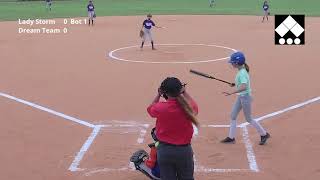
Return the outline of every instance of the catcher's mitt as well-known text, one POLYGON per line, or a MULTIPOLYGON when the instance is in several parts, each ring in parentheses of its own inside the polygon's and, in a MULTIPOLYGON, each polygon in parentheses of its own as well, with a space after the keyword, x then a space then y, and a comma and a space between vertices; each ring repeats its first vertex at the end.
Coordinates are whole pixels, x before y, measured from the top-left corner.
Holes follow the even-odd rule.
POLYGON ((134 152, 130 159, 130 162, 132 162, 136 164, 138 164, 142 162, 143 162, 144 158, 149 158, 149 157, 148 153, 144 150, 139 150, 135 152, 134 152))
POLYGON ((144 35, 144 31, 142 30, 140 30, 139 36, 142 38, 144 35))

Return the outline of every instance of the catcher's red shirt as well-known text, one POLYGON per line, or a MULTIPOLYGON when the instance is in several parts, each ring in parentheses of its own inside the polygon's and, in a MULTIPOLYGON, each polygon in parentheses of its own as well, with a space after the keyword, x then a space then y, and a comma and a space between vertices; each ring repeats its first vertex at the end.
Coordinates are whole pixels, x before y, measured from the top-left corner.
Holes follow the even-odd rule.
MULTIPOLYGON (((150 105, 147 110, 151 117, 157 118, 156 123, 156 135, 159 140, 166 143, 177 145, 183 145, 191 143, 191 141, 193 134, 193 128, 192 123, 187 115, 176 100, 168 100, 165 102, 161 102, 155 103, 150 105)), ((195 112, 198 113, 198 106, 193 100, 190 104, 195 112)))

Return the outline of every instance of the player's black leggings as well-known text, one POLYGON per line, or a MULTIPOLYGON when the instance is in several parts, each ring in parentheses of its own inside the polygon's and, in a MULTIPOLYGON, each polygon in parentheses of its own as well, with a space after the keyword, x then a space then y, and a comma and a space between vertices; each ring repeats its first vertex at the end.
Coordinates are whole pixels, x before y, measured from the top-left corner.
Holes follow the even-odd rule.
POLYGON ((191 145, 178 146, 166 144, 164 143, 160 143, 160 144, 157 148, 157 159, 159 164, 161 180, 194 180, 194 168, 193 151, 191 145))

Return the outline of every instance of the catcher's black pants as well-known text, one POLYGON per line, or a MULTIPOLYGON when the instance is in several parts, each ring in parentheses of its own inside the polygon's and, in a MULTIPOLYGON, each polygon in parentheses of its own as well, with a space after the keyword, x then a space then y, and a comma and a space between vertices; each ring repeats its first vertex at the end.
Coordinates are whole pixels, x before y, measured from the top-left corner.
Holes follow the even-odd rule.
POLYGON ((180 146, 172 145, 164 143, 160 143, 160 144, 157 148, 157 158, 160 169, 160 172, 161 180, 194 180, 194 168, 193 151, 191 145, 186 145, 180 146))

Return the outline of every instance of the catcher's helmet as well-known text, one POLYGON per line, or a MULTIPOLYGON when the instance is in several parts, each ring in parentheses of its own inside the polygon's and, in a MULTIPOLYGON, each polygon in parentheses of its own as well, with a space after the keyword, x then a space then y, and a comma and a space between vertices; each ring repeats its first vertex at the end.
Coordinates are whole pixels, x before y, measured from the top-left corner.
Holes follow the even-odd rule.
POLYGON ((172 77, 167 77, 161 84, 160 89, 162 92, 165 98, 167 96, 175 97, 179 96, 181 94, 181 90, 185 85, 181 83, 181 82, 178 78, 172 77))
POLYGON ((243 53, 241 52, 237 52, 233 53, 230 57, 229 63, 238 65, 242 65, 245 64, 245 57, 243 53))

